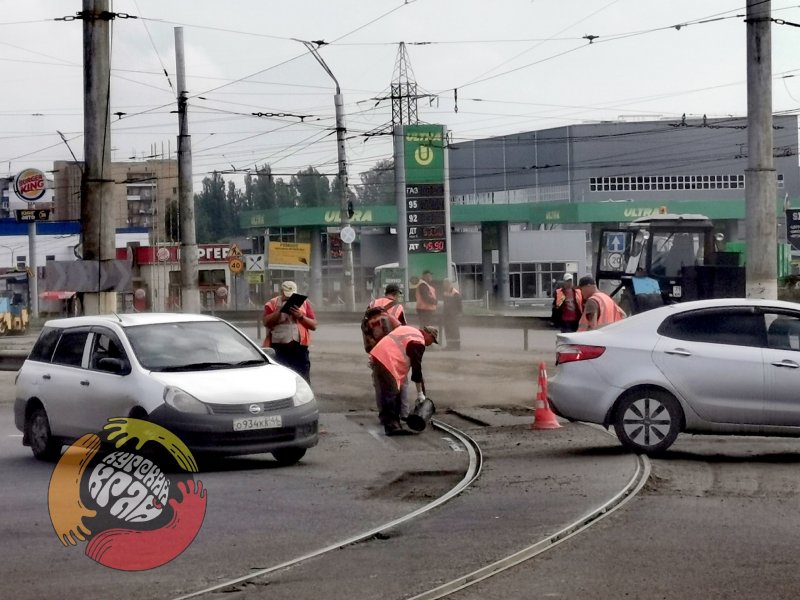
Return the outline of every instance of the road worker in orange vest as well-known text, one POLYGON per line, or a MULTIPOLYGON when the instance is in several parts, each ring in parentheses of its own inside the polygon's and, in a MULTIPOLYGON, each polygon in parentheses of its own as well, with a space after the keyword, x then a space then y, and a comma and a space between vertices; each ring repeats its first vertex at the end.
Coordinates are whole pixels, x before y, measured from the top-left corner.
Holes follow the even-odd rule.
POLYGON ((310 332, 316 330, 317 326, 316 317, 310 302, 306 299, 298 306, 291 306, 287 311, 283 310, 284 305, 298 290, 297 284, 292 281, 284 281, 281 285, 281 294, 265 303, 263 315, 263 323, 267 331, 262 347, 272 347, 276 353, 276 360, 301 375, 310 384, 310 359, 309 354, 310 332))
POLYGON ((429 326, 420 328, 401 325, 380 340, 370 353, 372 367, 373 384, 375 388, 379 419, 387 436, 402 435, 412 433, 401 426, 402 393, 407 384, 409 370, 417 392, 417 402, 423 402, 425 398, 425 388, 422 370, 422 360, 426 347, 438 341, 439 333, 437 327, 429 326))
POLYGON ((626 317, 625 313, 613 300, 610 296, 598 290, 594 278, 588 275, 581 278, 578 284, 583 300, 583 312, 578 327, 578 331, 584 331, 597 329, 614 322, 621 320, 626 317))
POLYGON ((430 326, 434 326, 436 322, 436 313, 438 304, 436 291, 433 285, 433 276, 431 271, 427 270, 422 273, 422 277, 419 281, 415 291, 416 311, 419 318, 419 323, 421 327, 430 326))
POLYGON ((369 308, 384 308, 388 313, 394 317, 403 325, 407 325, 403 306, 400 300, 401 292, 400 287, 396 284, 391 283, 386 285, 384 295, 385 296, 377 298, 370 303, 369 308))
POLYGON ((566 273, 560 285, 557 286, 555 291, 552 311, 554 324, 560 327, 562 333, 577 331, 583 308, 583 298, 579 288, 574 287, 573 282, 573 275, 570 273, 566 273))

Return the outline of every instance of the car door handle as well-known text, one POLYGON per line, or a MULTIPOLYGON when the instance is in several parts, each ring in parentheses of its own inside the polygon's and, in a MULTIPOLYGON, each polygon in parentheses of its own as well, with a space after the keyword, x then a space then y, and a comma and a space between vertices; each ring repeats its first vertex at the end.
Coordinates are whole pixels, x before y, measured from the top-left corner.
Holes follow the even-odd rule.
POLYGON ((800 368, 800 364, 790 360, 786 360, 782 361, 778 361, 770 363, 774 366, 779 367, 791 368, 794 369, 800 368))
POLYGON ((692 356, 691 352, 681 349, 677 349, 669 350, 665 350, 665 353, 671 355, 688 356, 692 356))
POLYGON ((90 384, 91 383, 87 380, 83 380, 79 383, 83 386, 89 386, 90 384))
POLYGON ((46 380, 50 380, 51 378, 52 377, 48 374, 44 374, 42 377, 42 379, 46 380))

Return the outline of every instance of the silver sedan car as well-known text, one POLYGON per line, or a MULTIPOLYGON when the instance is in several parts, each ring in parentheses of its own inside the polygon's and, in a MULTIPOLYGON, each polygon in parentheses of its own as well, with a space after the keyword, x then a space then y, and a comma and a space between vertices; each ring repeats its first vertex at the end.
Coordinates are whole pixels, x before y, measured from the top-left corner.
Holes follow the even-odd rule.
POLYGON ((559 372, 548 382, 548 397, 555 413, 567 419, 613 427, 621 443, 635 452, 653 454, 668 449, 680 432, 718 434, 800 436, 800 304, 753 299, 716 299, 670 305, 642 313, 594 331, 557 335, 556 360, 559 372))
POLYGON ((16 379, 15 422, 37 459, 57 459, 63 446, 87 433, 99 432, 111 417, 129 417, 149 420, 175 433, 194 453, 231 455, 270 452, 281 464, 297 463, 318 440, 318 407, 311 388, 300 376, 270 359, 256 343, 225 321, 211 316, 170 314, 124 314, 48 320, 16 379))

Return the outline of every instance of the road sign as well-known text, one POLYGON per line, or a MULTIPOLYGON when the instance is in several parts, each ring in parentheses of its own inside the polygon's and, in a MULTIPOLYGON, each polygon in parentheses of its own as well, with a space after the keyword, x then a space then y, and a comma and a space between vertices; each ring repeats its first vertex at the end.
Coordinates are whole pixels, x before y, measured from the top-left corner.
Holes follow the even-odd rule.
POLYGON ((125 260, 101 261, 78 260, 80 261, 47 261, 47 278, 43 280, 47 290, 85 292, 126 291, 132 288, 132 274, 130 265, 125 260))
POLYGON ((228 254, 231 257, 239 257, 239 259, 242 255, 240 248, 237 243, 232 243, 230 246, 228 254))
POLYGON ((347 244, 350 244, 354 242, 356 238, 356 234, 354 229, 348 225, 341 229, 340 233, 340 237, 343 242, 347 244))
POLYGON ((238 274, 242 273, 245 268, 245 264, 243 260, 239 257, 231 256, 228 262, 231 273, 238 274))
POLYGON ((624 232, 616 232, 607 234, 606 238, 606 242, 607 250, 611 252, 620 253, 625 251, 626 244, 625 241, 625 236, 624 232))
POLYGON ((264 254, 244 254, 245 264, 245 270, 248 272, 264 272, 265 270, 266 263, 264 254))
POLYGON ((259 272, 253 272, 249 271, 245 273, 248 284, 261 284, 265 283, 265 274, 263 271, 259 272))
POLYGON ((793 250, 797 251, 800 250, 800 209, 788 209, 786 212, 787 234, 787 240, 791 245, 793 250))

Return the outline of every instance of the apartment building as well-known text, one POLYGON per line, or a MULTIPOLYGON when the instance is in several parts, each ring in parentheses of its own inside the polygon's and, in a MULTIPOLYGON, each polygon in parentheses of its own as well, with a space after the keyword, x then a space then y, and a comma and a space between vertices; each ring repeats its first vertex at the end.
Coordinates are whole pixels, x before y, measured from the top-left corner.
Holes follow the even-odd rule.
MULTIPOLYGON (((178 201, 178 169, 176 160, 155 159, 136 162, 116 162, 111 165, 111 175, 115 183, 113 196, 114 203, 110 213, 115 221, 115 229, 123 231, 130 228, 147 228, 150 244, 172 241, 168 232, 177 224, 170 223, 170 217, 177 214, 169 210, 170 203, 178 201)), ((81 175, 82 163, 71 161, 55 161, 53 175, 54 187, 52 220, 63 221, 80 220, 81 200, 81 175)))

